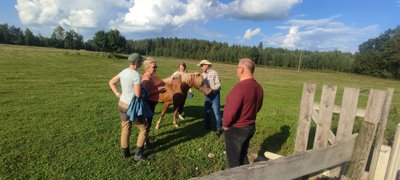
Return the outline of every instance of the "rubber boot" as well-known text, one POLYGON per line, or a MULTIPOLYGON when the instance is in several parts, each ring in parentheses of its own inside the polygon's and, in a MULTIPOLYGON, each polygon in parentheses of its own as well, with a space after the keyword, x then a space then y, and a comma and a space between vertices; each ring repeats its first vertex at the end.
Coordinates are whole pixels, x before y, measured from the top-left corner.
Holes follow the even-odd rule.
POLYGON ((143 147, 137 147, 135 151, 135 153, 133 157, 135 161, 145 161, 146 159, 143 154, 143 147))
POLYGON ((124 159, 132 157, 131 156, 129 149, 130 148, 121 148, 122 156, 124 159))
POLYGON ((145 141, 145 144, 144 144, 146 148, 152 148, 152 143, 150 141, 150 137, 147 137, 145 141))

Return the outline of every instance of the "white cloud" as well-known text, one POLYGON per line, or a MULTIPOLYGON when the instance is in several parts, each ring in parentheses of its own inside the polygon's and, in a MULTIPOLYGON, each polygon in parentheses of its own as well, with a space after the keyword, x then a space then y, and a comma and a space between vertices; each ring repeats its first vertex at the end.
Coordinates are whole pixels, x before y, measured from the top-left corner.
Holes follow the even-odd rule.
POLYGON ((126 32, 147 32, 152 31, 159 32, 173 28, 180 28, 192 23, 203 23, 212 18, 219 18, 255 20, 281 19, 287 17, 292 7, 302 1, 300 0, 277 0, 264 2, 264 0, 234 0, 233 2, 225 4, 215 0, 189 0, 186 2, 182 0, 159 0, 155 1, 141 0, 134 0, 133 5, 129 8, 129 12, 121 16, 115 20, 111 20, 109 24, 112 28, 116 28, 126 32))
POLYGON ((373 25, 364 27, 355 27, 349 26, 341 22, 334 21, 335 17, 330 18, 311 20, 291 20, 287 22, 288 26, 280 26, 276 28, 286 31, 286 33, 277 33, 265 39, 270 46, 292 49, 304 49, 324 51, 335 49, 348 52, 354 52, 358 49, 357 45, 368 39, 378 35, 379 33, 379 28, 377 25, 373 25))
POLYGON ((17 9, 21 22, 26 25, 41 25, 54 26, 58 25, 67 26, 74 29, 111 29, 117 29, 123 32, 148 33, 154 33, 167 34, 180 29, 185 28, 189 29, 200 24, 205 23, 210 19, 240 19, 257 21, 257 20, 280 19, 287 17, 290 11, 294 5, 301 3, 301 0, 234 0, 228 3, 216 0, 17 0, 15 7, 17 9))
POLYGON ((301 0, 271 0, 267 1, 263 0, 235 0, 228 5, 228 16, 240 19, 255 20, 253 21, 259 20, 282 19, 288 16, 293 6, 297 4, 301 3, 301 0))
POLYGON ((139 32, 158 31, 162 31, 167 28, 178 28, 183 26, 189 23, 196 22, 204 22, 208 20, 207 13, 211 7, 211 1, 205 0, 190 0, 186 3, 182 2, 178 0, 160 0, 156 1, 140 0, 135 0, 133 6, 129 8, 129 12, 120 17, 116 20, 109 21, 112 28, 116 28, 126 32, 139 32))
POLYGON ((131 4, 129 0, 65 0, 17 0, 16 8, 20 19, 23 24, 32 25, 64 25, 69 26, 74 29, 87 28, 102 27, 101 21, 106 19, 106 24, 110 18, 116 17, 116 15, 112 15, 120 8, 128 8, 131 4))
POLYGON ((257 28, 253 30, 249 29, 246 30, 244 36, 243 34, 243 38, 244 40, 248 40, 250 39, 254 36, 260 33, 261 31, 261 29, 259 28, 257 28))

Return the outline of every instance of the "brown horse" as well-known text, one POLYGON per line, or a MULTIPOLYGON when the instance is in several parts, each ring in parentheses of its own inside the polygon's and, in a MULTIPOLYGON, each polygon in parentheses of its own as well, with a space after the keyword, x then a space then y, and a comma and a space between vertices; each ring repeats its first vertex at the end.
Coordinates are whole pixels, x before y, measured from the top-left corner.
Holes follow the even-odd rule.
POLYGON ((159 94, 159 103, 163 103, 163 107, 161 111, 160 116, 155 127, 156 131, 160 128, 160 124, 162 119, 165 114, 168 107, 172 104, 174 105, 173 118, 173 123, 174 127, 179 127, 176 121, 178 113, 179 108, 183 108, 184 103, 187 96, 187 93, 190 88, 193 87, 197 89, 202 92, 203 92, 206 87, 204 83, 203 84, 203 79, 200 73, 186 73, 178 76, 161 79, 165 82, 165 86, 166 91, 159 94))

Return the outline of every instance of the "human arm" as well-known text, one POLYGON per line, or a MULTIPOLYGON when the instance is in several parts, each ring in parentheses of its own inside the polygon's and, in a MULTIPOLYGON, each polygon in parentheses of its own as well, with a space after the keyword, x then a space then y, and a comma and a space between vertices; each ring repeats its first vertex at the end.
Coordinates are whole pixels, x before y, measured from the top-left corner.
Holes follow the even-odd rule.
POLYGON ((121 97, 121 94, 118 90, 116 86, 116 84, 120 79, 121 78, 117 75, 115 76, 109 81, 109 85, 114 94, 118 97, 121 97))
POLYGON ((239 118, 240 118, 240 116, 239 112, 241 112, 241 110, 243 99, 243 95, 238 91, 239 89, 234 87, 231 91, 227 96, 223 114, 222 124, 225 130, 225 128, 230 128, 228 127, 232 126, 233 122, 239 118))

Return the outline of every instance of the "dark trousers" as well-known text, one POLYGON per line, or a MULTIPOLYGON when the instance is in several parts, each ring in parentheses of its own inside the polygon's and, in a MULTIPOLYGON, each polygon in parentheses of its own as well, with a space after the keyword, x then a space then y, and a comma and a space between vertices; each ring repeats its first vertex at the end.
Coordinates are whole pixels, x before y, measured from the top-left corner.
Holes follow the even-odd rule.
POLYGON ((249 162, 247 156, 248 149, 249 145, 249 143, 255 132, 256 128, 255 129, 255 124, 242 128, 238 128, 232 127, 227 130, 224 134, 225 141, 226 155, 228 163, 228 167, 231 168, 250 163, 249 162))
POLYGON ((155 108, 158 103, 159 102, 147 101, 148 103, 148 105, 150 109, 153 114, 151 117, 147 118, 147 121, 149 125, 148 126, 149 129, 151 127, 154 114, 155 108))

